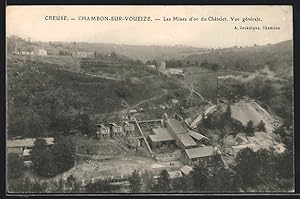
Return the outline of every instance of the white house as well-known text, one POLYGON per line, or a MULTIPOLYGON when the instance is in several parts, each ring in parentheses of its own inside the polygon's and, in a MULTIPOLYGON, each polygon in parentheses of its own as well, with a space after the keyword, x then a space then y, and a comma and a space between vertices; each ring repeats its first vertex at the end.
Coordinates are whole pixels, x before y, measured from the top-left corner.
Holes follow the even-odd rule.
POLYGON ((47 51, 46 50, 42 48, 43 49, 36 49, 34 52, 35 55, 43 56, 47 56, 47 51))

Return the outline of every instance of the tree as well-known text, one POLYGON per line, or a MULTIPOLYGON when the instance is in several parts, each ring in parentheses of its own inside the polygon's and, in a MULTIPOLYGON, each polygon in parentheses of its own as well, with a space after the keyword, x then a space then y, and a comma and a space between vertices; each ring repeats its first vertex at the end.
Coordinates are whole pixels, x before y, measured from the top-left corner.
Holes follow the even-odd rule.
POLYGON ((278 164, 276 166, 276 170, 278 171, 279 177, 286 179, 294 177, 294 163, 293 158, 294 156, 292 151, 291 150, 287 150, 282 154, 280 154, 277 161, 278 161, 278 164))
POLYGON ((219 69, 219 65, 217 64, 213 64, 212 63, 211 68, 213 71, 217 71, 219 69))
POLYGON ((125 99, 132 95, 130 88, 127 86, 125 82, 123 84, 119 84, 119 85, 115 90, 116 94, 121 98, 124 98, 125 99))
POLYGON ((245 127, 244 126, 240 121, 233 119, 232 120, 233 129, 237 132, 241 132, 245 131, 245 127))
POLYGON ((91 120, 88 114, 84 113, 83 114, 79 113, 76 118, 76 122, 78 126, 78 130, 83 134, 92 134, 96 132, 95 127, 95 125, 93 125, 91 120))
POLYGON ((35 180, 31 186, 31 190, 29 191, 36 193, 41 193, 45 192, 46 186, 45 188, 45 184, 41 184, 39 181, 35 180))
POLYGON ((266 132, 265 122, 264 124, 263 120, 262 120, 257 124, 256 129, 257 127, 257 131, 261 131, 266 132))
POLYGON ((209 191, 218 192, 230 192, 237 191, 237 189, 235 185, 234 184, 234 179, 232 175, 229 170, 222 167, 223 168, 219 168, 215 169, 215 171, 212 177, 211 177, 207 183, 208 189, 209 191))
POLYGON ((254 134, 255 130, 254 125, 252 120, 251 120, 249 121, 248 121, 245 131, 247 136, 254 136, 254 134))
POLYGON ((105 181, 99 180, 101 181, 98 181, 94 183, 90 183, 86 185, 86 191, 89 193, 103 193, 103 192, 107 193, 114 192, 120 189, 120 186, 118 185, 113 185, 108 182, 109 181, 105 181))
POLYGON ((141 175, 143 183, 145 186, 145 190, 148 191, 154 190, 153 189, 154 182, 153 173, 151 171, 146 170, 142 175, 142 177, 141 175))
POLYGON ((255 152, 253 150, 249 148, 245 148, 245 149, 240 150, 237 155, 236 160, 237 163, 234 169, 236 172, 235 177, 240 181, 241 185, 247 188, 252 187, 259 184, 258 176, 258 172, 260 168, 260 166, 258 163, 258 159, 255 152))
POLYGON ((43 176, 43 171, 44 164, 45 164, 49 163, 44 161, 48 158, 49 158, 49 155, 47 149, 46 141, 43 139, 38 138, 35 142, 31 152, 31 157, 33 166, 33 170, 38 174, 40 175, 41 173, 43 176))
POLYGON ((117 54, 115 52, 111 52, 110 55, 110 56, 114 61, 117 57, 117 54))
POLYGON ((136 170, 134 170, 134 171, 129 178, 130 185, 130 189, 132 193, 136 193, 139 192, 141 185, 141 178, 139 172, 136 170))
MULTIPOLYGON (((187 175, 185 175, 181 178, 180 179, 180 183, 181 187, 176 190, 189 191, 193 190, 193 179, 191 174, 187 175)), ((176 187, 173 188, 176 189, 176 187)))
POLYGON ((202 167, 198 165, 197 166, 196 165, 191 173, 194 185, 193 183, 193 186, 194 190, 199 191, 206 191, 207 189, 207 182, 209 178, 208 174, 209 172, 208 167, 202 167))
POLYGON ((154 191, 158 191, 167 192, 171 190, 170 184, 169 175, 167 171, 168 170, 163 170, 163 172, 162 170, 158 179, 157 184, 154 185, 153 189, 154 191))
POLYGON ((45 140, 43 139, 37 139, 31 153, 33 166, 34 171, 39 175, 45 177, 52 177, 69 169, 74 165, 74 149, 73 145, 70 141, 66 139, 60 138, 51 148, 47 146, 45 140))
POLYGON ((231 120, 231 109, 230 105, 228 105, 225 113, 224 114, 226 119, 231 120))
POLYGON ((51 118, 51 122, 50 126, 53 130, 60 131, 64 133, 64 135, 69 135, 71 127, 71 121, 72 123, 70 116, 63 114, 59 115, 56 115, 55 118, 51 118))
POLYGON ((204 60, 200 65, 200 67, 207 68, 209 64, 207 61, 208 60, 204 60))
POLYGON ((75 149, 73 143, 68 139, 62 137, 60 138, 59 138, 57 142, 53 145, 52 150, 55 166, 55 172, 56 174, 61 173, 68 170, 74 166, 75 158, 74 153, 75 155, 75 149))
POLYGON ((76 178, 72 175, 71 175, 67 178, 66 183, 66 187, 67 187, 72 191, 78 191, 79 189, 78 185, 76 181, 76 178))
POLYGON ((7 170, 8 178, 17 178, 21 176, 23 172, 24 168, 24 166, 23 159, 16 154, 8 154, 8 159, 7 170))

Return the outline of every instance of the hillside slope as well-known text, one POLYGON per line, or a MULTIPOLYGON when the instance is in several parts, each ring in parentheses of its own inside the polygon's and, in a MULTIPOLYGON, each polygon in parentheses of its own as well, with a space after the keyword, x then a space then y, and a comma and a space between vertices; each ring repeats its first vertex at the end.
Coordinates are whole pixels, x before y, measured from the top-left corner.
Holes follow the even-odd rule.
POLYGON ((133 66, 132 72, 139 70, 142 71, 144 76, 154 76, 151 78, 141 78, 135 81, 131 78, 119 81, 112 80, 88 75, 67 70, 61 70, 59 65, 26 59, 22 59, 17 56, 8 59, 7 76, 8 128, 8 132, 10 136, 17 135, 41 135, 49 130, 49 126, 53 121, 61 116, 71 116, 83 112, 92 116, 95 114, 107 113, 119 110, 124 108, 124 102, 129 106, 135 105, 141 101, 160 95, 164 92, 160 85, 164 84, 164 80, 156 76, 150 71, 139 68, 144 66, 133 66))
POLYGON ((201 54, 186 56, 185 60, 191 63, 195 63, 199 65, 204 62, 215 63, 227 69, 236 70, 248 71, 253 72, 256 70, 263 69, 267 65, 272 71, 276 72, 278 76, 285 77, 291 77, 293 73, 293 42, 290 40, 275 44, 262 46, 257 46, 241 48, 232 48, 216 50, 201 54))

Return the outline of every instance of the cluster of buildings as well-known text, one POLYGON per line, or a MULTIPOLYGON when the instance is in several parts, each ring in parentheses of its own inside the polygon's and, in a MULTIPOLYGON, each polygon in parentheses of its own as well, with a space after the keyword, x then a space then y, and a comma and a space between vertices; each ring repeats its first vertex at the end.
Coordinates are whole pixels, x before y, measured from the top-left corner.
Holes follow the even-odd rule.
POLYGON ((47 56, 48 54, 47 55, 47 50, 43 49, 45 48, 39 48, 41 49, 27 50, 19 50, 15 49, 14 54, 25 55, 34 55, 43 56, 47 56))
POLYGON ((115 123, 110 123, 107 125, 101 124, 97 124, 97 128, 96 137, 99 139, 105 139, 117 137, 129 137, 133 135, 135 128, 134 124, 126 121, 122 122, 122 125, 115 123))
POLYGON ((152 65, 148 65, 146 66, 153 69, 157 69, 160 72, 166 75, 183 75, 184 73, 182 69, 172 68, 166 68, 166 62, 162 61, 164 62, 160 62, 158 65, 158 66, 152 65))
POLYGON ((182 149, 181 160, 184 164, 192 166, 200 163, 204 163, 211 159, 216 153, 216 149, 212 146, 206 146, 210 144, 209 139, 205 136, 199 133, 184 128, 178 120, 169 117, 165 113, 163 119, 164 123, 164 127, 160 128, 156 128, 152 129, 152 134, 149 135, 148 139, 151 147, 153 151, 158 149, 162 149, 172 146, 170 145, 175 145, 182 149))
POLYGON ((72 52, 72 56, 74 57, 85 58, 94 58, 95 56, 95 52, 80 51, 74 51, 76 52, 72 52))
POLYGON ((153 69, 156 69, 161 72, 165 70, 166 68, 166 62, 160 62, 157 66, 153 64, 150 64, 146 66, 153 69))
MULTIPOLYGON (((11 153, 17 154, 22 157, 25 164, 25 165, 29 166, 31 163, 31 152, 36 140, 36 138, 27 138, 23 139, 19 139, 7 140, 7 153, 9 154, 13 154, 11 153)), ((54 139, 53 137, 50 137, 46 138, 41 138, 45 140, 46 144, 46 145, 50 146, 54 144, 54 139)))

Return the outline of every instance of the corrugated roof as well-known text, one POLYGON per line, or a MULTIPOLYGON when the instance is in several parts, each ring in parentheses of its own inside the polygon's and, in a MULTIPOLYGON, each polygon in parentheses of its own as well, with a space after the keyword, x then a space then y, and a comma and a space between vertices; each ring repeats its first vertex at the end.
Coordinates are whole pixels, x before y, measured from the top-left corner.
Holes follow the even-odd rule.
POLYGON ((171 179, 182 177, 182 175, 181 171, 168 171, 169 177, 171 179))
POLYGON ((185 133, 187 132, 185 128, 184 130, 184 128, 180 123, 178 120, 172 119, 168 119, 167 122, 172 129, 176 134, 185 133))
POLYGON ((202 138, 209 139, 207 137, 201 134, 194 131, 190 131, 187 133, 195 139, 198 140, 204 139, 202 138))
POLYGON ((183 174, 188 175, 193 169, 193 168, 187 165, 183 166, 180 170, 183 174))
POLYGON ((214 150, 212 146, 206 146, 202 147, 188 149, 185 149, 185 151, 189 158, 193 159, 194 158, 205 157, 214 155, 214 150))
MULTIPOLYGON (((34 145, 34 143, 36 139, 34 138, 27 138, 25 139, 8 140, 7 141, 7 146, 8 148, 23 147, 33 147, 34 145)), ((46 142, 46 144, 50 145, 54 144, 54 138, 44 138, 46 142)))
POLYGON ((177 134, 177 136, 181 142, 185 147, 194 146, 198 145, 197 144, 192 138, 189 134, 177 134))
POLYGON ((170 133, 167 128, 154 128, 156 129, 152 129, 152 130, 154 134, 155 135, 149 135, 149 137, 153 142, 168 141, 174 140, 173 136, 170 133))

